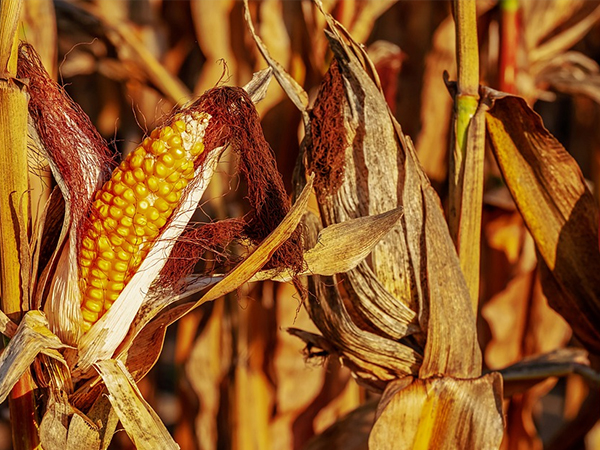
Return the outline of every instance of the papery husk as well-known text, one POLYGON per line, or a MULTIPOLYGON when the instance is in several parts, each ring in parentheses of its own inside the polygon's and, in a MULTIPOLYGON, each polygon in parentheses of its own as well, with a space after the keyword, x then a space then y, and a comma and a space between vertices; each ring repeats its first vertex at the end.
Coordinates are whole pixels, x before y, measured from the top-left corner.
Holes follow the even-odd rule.
MULTIPOLYGON (((374 216, 368 216, 350 220, 322 229, 317 237, 315 245, 304 253, 305 268, 299 274, 295 274, 289 270, 285 271, 274 269, 259 272, 250 281, 272 280, 283 282, 292 280, 295 275, 324 275, 328 276, 349 271, 354 268, 371 253, 374 247, 381 239, 387 233, 391 230, 402 215, 402 207, 394 210, 374 216)), ((408 315, 407 321, 413 320, 414 314, 411 310, 406 309, 402 311, 408 315)))
POLYGON ((501 399, 502 395, 502 383, 500 374, 494 373, 475 379, 455 379, 450 377, 408 380, 398 380, 399 390, 391 382, 381 400, 376 420, 369 438, 369 448, 381 450, 390 449, 398 450, 451 449, 465 448, 474 449, 497 449, 500 444, 503 432, 501 399))
POLYGON ((33 309, 25 314, 12 338, 0 356, 0 402, 4 401, 15 384, 40 353, 47 353, 49 356, 59 358, 59 362, 66 364, 60 353, 50 351, 64 348, 66 345, 48 329, 48 322, 43 313, 33 309))
POLYGON ((41 421, 39 430, 40 440, 43 444, 45 450, 64 450, 67 446, 67 440, 69 421, 74 412, 72 407, 68 402, 67 396, 62 392, 51 389, 49 394, 49 398, 45 413, 41 421))
POLYGON ((86 415, 76 411, 70 422, 67 439, 67 448, 70 450, 106 450, 111 442, 119 421, 117 414, 112 407, 108 398, 104 393, 98 397, 86 415))
POLYGON ((68 345, 77 345, 81 332, 81 296, 77 261, 78 233, 85 219, 92 196, 111 171, 111 152, 86 115, 50 77, 43 67, 33 47, 25 44, 20 47, 18 73, 20 77, 27 78, 31 97, 29 105, 32 139, 40 143, 38 149, 45 152, 44 157, 48 160, 50 167, 65 200, 65 214, 61 232, 55 251, 46 270, 53 274, 49 286, 41 282, 37 295, 39 299, 47 295, 47 300, 44 306, 52 330, 68 345))
POLYGON ((98 371, 108 390, 108 398, 118 417, 135 446, 140 450, 169 449, 179 449, 179 448, 158 416, 143 398, 135 382, 121 361, 111 359, 96 362, 94 366, 98 371))
MULTIPOLYGON (((339 109, 310 120, 340 120, 332 114, 343 114, 343 131, 347 145, 345 151, 342 183, 328 184, 327 180, 316 178, 323 192, 332 187, 320 204, 320 211, 324 225, 384 212, 402 205, 405 213, 394 229, 376 246, 369 260, 340 278, 352 302, 344 306, 332 280, 324 285, 311 278, 311 289, 317 290, 329 300, 311 304, 313 320, 320 323, 332 347, 345 356, 351 355, 364 366, 352 367, 371 382, 378 378, 372 371, 389 380, 392 373, 413 373, 417 368, 418 352, 407 348, 407 352, 393 351, 405 360, 390 373, 369 364, 386 345, 403 346, 395 342, 381 343, 392 329, 400 330, 410 325, 392 312, 408 308, 419 312, 418 320, 422 331, 428 331, 427 349, 423 348, 425 359, 420 371, 423 377, 445 372, 462 378, 480 374, 481 358, 475 336, 474 320, 468 293, 437 197, 419 166, 412 145, 388 113, 374 70, 365 53, 330 16, 325 15, 333 32, 327 34, 337 62, 330 70, 331 86, 344 86, 322 94, 331 106, 339 109), (365 295, 361 295, 364 285, 378 287, 365 295), (379 289, 383 289, 391 295, 372 296, 379 289), (349 334, 333 332, 341 327, 349 334), (322 311, 322 304, 335 313, 322 311), (350 317, 343 312, 351 305, 350 317), (362 336, 362 327, 369 337, 362 336)), ((267 56, 276 77, 292 99, 304 98, 287 74, 267 56)), ((310 155, 317 143, 327 144, 329 137, 314 136, 315 123, 309 121, 305 143, 310 168, 310 155)), ((269 53, 255 35, 255 40, 264 55, 269 53)), ((304 114, 308 114, 302 101, 295 101, 304 114)), ((335 147, 321 147, 321 151, 335 151, 335 147)), ((341 132, 337 124, 333 131, 341 132)), ((319 103, 317 98, 314 111, 319 103)))
POLYGON ((525 222, 534 239, 539 256, 542 287, 551 307, 558 311, 569 323, 577 337, 587 349, 594 353, 600 352, 600 332, 597 326, 600 321, 600 252, 598 248, 598 211, 595 200, 586 185, 578 165, 562 146, 544 127, 539 116, 528 107, 523 99, 498 93, 490 90, 485 94, 491 107, 487 115, 487 126, 493 150, 506 183, 525 222))

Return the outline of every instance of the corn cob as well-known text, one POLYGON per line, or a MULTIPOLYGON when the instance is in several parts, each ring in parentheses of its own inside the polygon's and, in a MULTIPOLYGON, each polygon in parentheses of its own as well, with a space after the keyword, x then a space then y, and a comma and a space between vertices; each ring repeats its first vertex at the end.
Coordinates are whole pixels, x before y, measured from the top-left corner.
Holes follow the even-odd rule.
POLYGON ((203 138, 210 116, 205 113, 192 112, 177 114, 169 125, 153 131, 114 171, 111 178, 95 195, 92 206, 90 226, 84 231, 79 254, 80 280, 82 303, 83 331, 87 332, 112 305, 141 264, 153 242, 158 236, 179 203, 183 191, 194 176, 194 162, 204 150, 203 138))

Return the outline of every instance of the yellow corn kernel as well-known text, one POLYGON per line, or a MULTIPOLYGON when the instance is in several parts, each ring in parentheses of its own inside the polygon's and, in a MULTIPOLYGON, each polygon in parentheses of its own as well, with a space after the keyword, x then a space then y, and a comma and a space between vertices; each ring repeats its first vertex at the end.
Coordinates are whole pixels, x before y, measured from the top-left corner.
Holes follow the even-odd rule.
POLYGON ((111 178, 94 197, 91 226, 84 233, 79 254, 81 290, 83 294, 82 304, 83 330, 87 331, 112 305, 141 264, 151 246, 152 241, 156 239, 174 211, 181 197, 181 193, 194 176, 194 161, 204 150, 202 139, 210 116, 200 113, 179 114, 169 126, 155 130, 115 170, 111 178), (186 139, 181 136, 187 132, 186 139))

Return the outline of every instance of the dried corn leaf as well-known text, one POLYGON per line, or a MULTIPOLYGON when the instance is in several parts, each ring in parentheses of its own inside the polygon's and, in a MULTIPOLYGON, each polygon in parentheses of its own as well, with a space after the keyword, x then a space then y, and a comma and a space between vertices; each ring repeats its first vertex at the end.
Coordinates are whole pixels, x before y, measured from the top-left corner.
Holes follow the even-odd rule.
POLYGON ((119 420, 106 395, 98 395, 93 405, 86 415, 78 411, 73 416, 69 426, 67 441, 67 449, 74 450, 106 450, 111 441, 119 420))
POLYGON ((67 449, 72 450, 82 450, 86 449, 93 450, 99 450, 101 445, 97 426, 79 414, 74 414, 70 424, 67 439, 67 449))
POLYGON ((249 25, 250 32, 256 43, 259 50, 269 65, 273 69, 273 73, 279 83, 286 92, 289 97, 296 107, 304 114, 308 105, 308 95, 296 81, 288 74, 280 63, 271 57, 269 52, 260 38, 256 33, 254 27, 250 14, 247 0, 244 0, 244 11, 246 23, 249 25))
POLYGON ((69 405, 68 400, 65 394, 60 392, 55 392, 51 389, 48 405, 40 424, 39 434, 40 442, 45 450, 64 450, 67 445, 67 436, 69 419, 73 414, 73 408, 69 405))
POLYGON ((581 39, 600 18, 600 6, 594 6, 593 2, 587 3, 583 2, 584 8, 578 8, 572 3, 571 18, 575 19, 576 23, 570 23, 560 33, 528 52, 529 60, 533 62, 552 57, 571 47, 581 39), (572 14, 577 11, 579 14, 572 14))
POLYGON ((98 371, 108 390, 108 398, 125 430, 136 447, 141 450, 170 449, 180 449, 174 441, 158 416, 143 398, 135 382, 123 364, 117 360, 104 360, 97 362, 94 366, 98 371))
POLYGON ((544 128, 538 115, 531 110, 522 99, 489 91, 486 98, 493 105, 487 115, 487 126, 495 155, 507 185, 536 243, 540 257, 542 284, 550 305, 566 319, 581 342, 592 352, 600 353, 600 332, 597 326, 600 320, 600 256, 598 246, 598 213, 595 201, 587 187, 577 164, 568 154, 557 140, 544 128))
POLYGON ((195 33, 198 41, 198 45, 206 59, 194 90, 198 95, 214 85, 223 75, 223 66, 217 62, 221 60, 225 62, 226 66, 232 74, 237 74, 237 62, 233 51, 231 39, 232 33, 230 19, 234 5, 234 0, 222 0, 214 1, 209 4, 199 0, 193 0, 190 4, 195 33))
POLYGON ((524 391, 533 385, 542 381, 550 377, 562 377, 572 374, 577 374, 581 376, 593 385, 600 386, 600 373, 592 369, 585 350, 576 348, 563 348, 539 355, 526 358, 512 365, 498 371, 503 376, 504 390, 505 397, 509 397, 516 393, 524 391))
POLYGON ((352 57, 362 49, 350 40, 347 44, 337 31, 330 38, 330 44, 339 65, 349 104, 344 115, 347 119, 348 140, 354 144, 346 151, 346 173, 357 177, 337 192, 332 202, 326 202, 323 207, 325 220, 338 219, 357 210, 372 215, 387 202, 403 204, 405 213, 396 230, 388 235, 374 250, 371 260, 376 276, 394 297, 413 309, 419 308, 419 324, 428 333, 424 359, 420 377, 441 373, 463 377, 478 376, 480 368, 480 358, 469 297, 438 198, 420 167, 410 140, 406 138, 393 118, 389 116, 382 94, 369 76, 370 68, 365 72, 360 60, 352 57), (358 169, 364 164, 367 168, 367 174, 358 169), (354 200, 355 192, 359 194, 360 202, 354 200), (369 186, 365 191, 356 187, 369 186), (349 198, 354 204, 348 209, 349 198))
POLYGON ((26 312, 14 335, 6 347, 0 355, 0 402, 4 401, 15 384, 32 363, 38 354, 47 350, 54 350, 66 347, 55 334, 49 331, 48 326, 48 322, 42 312, 36 310, 26 312))
MULTIPOLYGON (((338 224, 334 224, 324 229, 319 233, 315 246, 304 253, 306 268, 301 274, 330 276, 339 273, 346 272, 354 268, 369 255, 376 244, 391 230, 402 215, 402 207, 382 214, 352 219, 338 224)), ((294 274, 288 272, 283 273, 279 270, 268 270, 256 274, 251 281, 257 281, 271 279, 278 281, 290 281, 294 274)), ((407 313, 410 317, 415 315, 410 310, 406 309, 407 313)))
MULTIPOLYGON (((321 364, 320 358, 315 358, 316 363, 308 362, 299 356, 302 352, 303 343, 295 337, 285 332, 271 330, 275 343, 271 363, 267 366, 274 382, 274 405, 276 413, 270 422, 271 449, 302 448, 302 442, 316 431, 317 413, 332 404, 331 402, 348 383, 349 371, 340 368, 339 363, 332 358, 321 364)), ((310 319, 304 308, 299 309, 297 292, 291 284, 273 284, 273 307, 278 328, 292 325, 313 331, 318 331, 310 319)), ((263 286, 263 304, 269 304, 270 300, 263 286)), ((349 382, 355 387, 355 383, 349 382)))
POLYGON ((497 449, 501 442, 503 430, 501 402, 497 399, 502 398, 501 378, 499 374, 489 374, 480 378, 468 380, 461 380, 448 377, 441 378, 417 379, 400 391, 394 393, 393 384, 389 388, 392 399, 381 399, 385 406, 379 413, 369 437, 369 448, 402 450, 427 449, 435 450, 465 448, 480 449, 497 449))
POLYGON ((600 103, 600 68, 595 61, 578 52, 567 52, 552 58, 541 67, 537 67, 536 82, 543 85, 547 84, 554 90, 572 95, 585 95, 594 100, 595 102, 600 103))
POLYGON ((108 37, 116 48, 122 61, 135 61, 136 67, 141 68, 156 87, 173 103, 181 106, 192 98, 192 94, 181 80, 169 72, 166 68, 139 38, 130 22, 125 20, 111 20, 101 9, 94 6, 86 6, 82 8, 91 13, 102 22, 108 37))
POLYGON ((425 60, 425 70, 421 98, 421 130, 416 140, 417 153, 427 175, 434 182, 441 183, 446 179, 448 167, 447 144, 449 140, 449 134, 453 104, 452 98, 448 93, 443 79, 440 75, 445 70, 449 72, 451 77, 456 77, 455 48, 455 37, 454 22, 452 18, 448 17, 438 26, 433 37, 433 45, 425 60))
POLYGON ((197 436, 198 447, 207 450, 216 450, 219 435, 217 422, 219 407, 222 401, 220 386, 226 378, 232 362, 232 348, 230 324, 225 318, 224 311, 224 302, 215 302, 208 320, 195 342, 194 347, 185 365, 186 374, 192 389, 200 401, 199 410, 195 418, 195 428, 197 436))

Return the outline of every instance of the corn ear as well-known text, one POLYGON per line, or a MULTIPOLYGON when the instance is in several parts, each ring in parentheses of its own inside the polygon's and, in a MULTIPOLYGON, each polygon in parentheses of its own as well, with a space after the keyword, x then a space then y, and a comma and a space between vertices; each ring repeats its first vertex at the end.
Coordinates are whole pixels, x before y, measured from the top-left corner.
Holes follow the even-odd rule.
POLYGON ((111 178, 95 195, 89 222, 83 235, 79 255, 83 326, 84 333, 109 309, 138 269, 152 244, 169 220, 180 201, 183 192, 194 177, 194 162, 204 152, 203 136, 210 117, 207 113, 194 112, 177 114, 169 125, 155 130, 114 171, 111 178))

